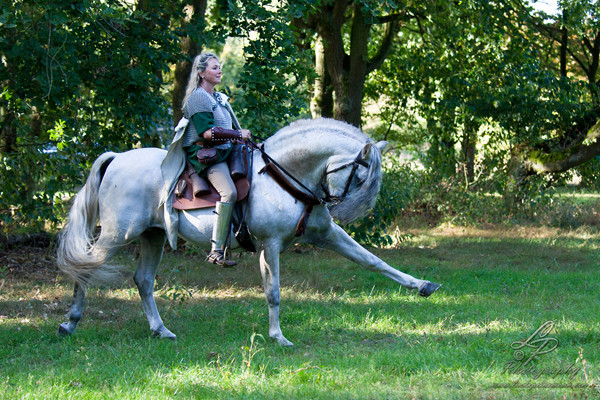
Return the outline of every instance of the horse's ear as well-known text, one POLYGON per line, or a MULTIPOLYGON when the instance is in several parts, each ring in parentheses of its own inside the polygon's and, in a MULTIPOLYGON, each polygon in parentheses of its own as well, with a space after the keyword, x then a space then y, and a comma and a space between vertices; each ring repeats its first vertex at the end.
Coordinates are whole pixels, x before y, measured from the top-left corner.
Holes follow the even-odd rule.
POLYGON ((373 143, 367 143, 364 147, 361 152, 361 159, 366 160, 367 160, 370 158, 370 154, 373 143))
MULTIPOLYGON (((368 161, 370 157, 372 148, 373 147, 373 143, 367 143, 364 147, 361 152, 361 158, 366 161, 368 161)), ((384 149, 388 144, 388 142, 386 141, 380 141, 376 143, 375 142, 374 146, 379 149, 380 152, 382 153, 384 149)))
POLYGON ((389 143, 386 141, 380 141, 375 144, 375 145, 380 151, 383 154, 384 149, 388 146, 389 143))

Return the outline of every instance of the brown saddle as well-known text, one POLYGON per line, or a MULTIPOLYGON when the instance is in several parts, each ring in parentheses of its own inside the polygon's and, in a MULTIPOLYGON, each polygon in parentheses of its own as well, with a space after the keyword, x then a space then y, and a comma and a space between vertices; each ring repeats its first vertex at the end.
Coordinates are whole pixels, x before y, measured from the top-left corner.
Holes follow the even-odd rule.
MULTIPOLYGON (((186 162, 186 166, 179 178, 173 194, 173 208, 181 210, 186 210, 215 207, 217 201, 220 201, 221 197, 213 186, 209 183, 207 179, 200 177, 189 162, 186 162)), ((247 159, 248 155, 247 146, 241 143, 235 143, 228 161, 228 166, 237 191, 237 202, 245 199, 248 194, 250 185, 248 178, 248 163, 247 159)))
MULTIPOLYGON (((173 192, 173 207, 179 210, 191 210, 199 208, 205 208, 214 207, 221 197, 214 187, 209 183, 207 179, 199 177, 190 162, 186 162, 186 166, 180 176, 173 192)), ((245 199, 250 189, 250 183, 248 180, 248 150, 247 146, 241 143, 235 143, 232 151, 227 163, 237 191, 237 201, 245 199)))
MULTIPOLYGON (((210 193, 199 196, 194 196, 191 182, 187 175, 184 171, 179 179, 181 180, 185 180, 187 184, 182 196, 178 196, 173 192, 173 208, 181 210, 187 210, 205 208, 215 207, 217 201, 220 201, 220 196, 213 186, 209 184, 210 193)), ((237 201, 245 199, 249 191, 250 185, 247 177, 236 180, 235 184, 237 191, 237 201)))

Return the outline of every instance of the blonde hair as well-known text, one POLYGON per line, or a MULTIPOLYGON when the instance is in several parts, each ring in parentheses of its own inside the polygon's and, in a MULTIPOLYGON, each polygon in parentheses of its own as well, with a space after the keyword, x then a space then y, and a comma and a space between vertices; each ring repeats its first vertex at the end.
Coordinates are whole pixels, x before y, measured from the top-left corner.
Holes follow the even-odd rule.
POLYGON ((213 53, 209 52, 205 52, 195 57, 192 66, 186 89, 186 91, 182 105, 182 110, 185 106, 187 100, 194 90, 199 87, 203 79, 200 77, 200 73, 205 71, 208 65, 208 61, 213 58, 219 61, 218 57, 213 53))

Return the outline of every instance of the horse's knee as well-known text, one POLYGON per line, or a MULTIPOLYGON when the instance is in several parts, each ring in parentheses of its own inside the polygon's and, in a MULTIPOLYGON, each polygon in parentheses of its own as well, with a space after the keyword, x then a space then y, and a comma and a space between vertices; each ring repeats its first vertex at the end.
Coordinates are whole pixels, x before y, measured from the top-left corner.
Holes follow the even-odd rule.
POLYGON ((134 281, 138 288, 140 295, 143 296, 152 295, 154 287, 154 281, 155 281, 154 277, 149 277, 143 274, 136 273, 134 276, 134 281))
POLYGON ((272 307, 278 307, 280 304, 280 294, 277 292, 267 292, 266 295, 266 299, 268 304, 272 307))

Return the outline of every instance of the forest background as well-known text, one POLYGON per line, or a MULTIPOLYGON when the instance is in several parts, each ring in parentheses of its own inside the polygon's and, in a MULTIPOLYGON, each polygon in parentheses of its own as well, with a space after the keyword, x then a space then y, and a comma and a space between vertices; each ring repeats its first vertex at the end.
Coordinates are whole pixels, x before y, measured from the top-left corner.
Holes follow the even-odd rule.
MULTIPOLYGON (((590 0, 559 0, 557 11, 547 15, 522 0, 402 1, 293 0, 287 1, 221 0, 166 1, 162 0, 90 0, 66 2, 59 0, 0 0, 0 230, 4 233, 59 227, 65 217, 69 198, 81 186, 94 158, 106 151, 121 151, 144 146, 167 147, 181 112, 181 102, 193 57, 206 49, 216 52, 223 62, 224 80, 219 89, 228 93, 241 123, 263 139, 298 118, 332 117, 361 127, 371 138, 390 141, 384 168, 384 182, 376 208, 367 219, 347 228, 360 242, 381 245, 403 239, 387 229, 400 216, 417 216, 430 224, 449 223, 483 224, 554 217, 547 212, 553 191, 569 183, 596 191, 600 182, 600 98, 598 71, 600 56, 600 5, 590 0)), ((552 222, 560 225, 571 217, 562 215, 552 222)))

